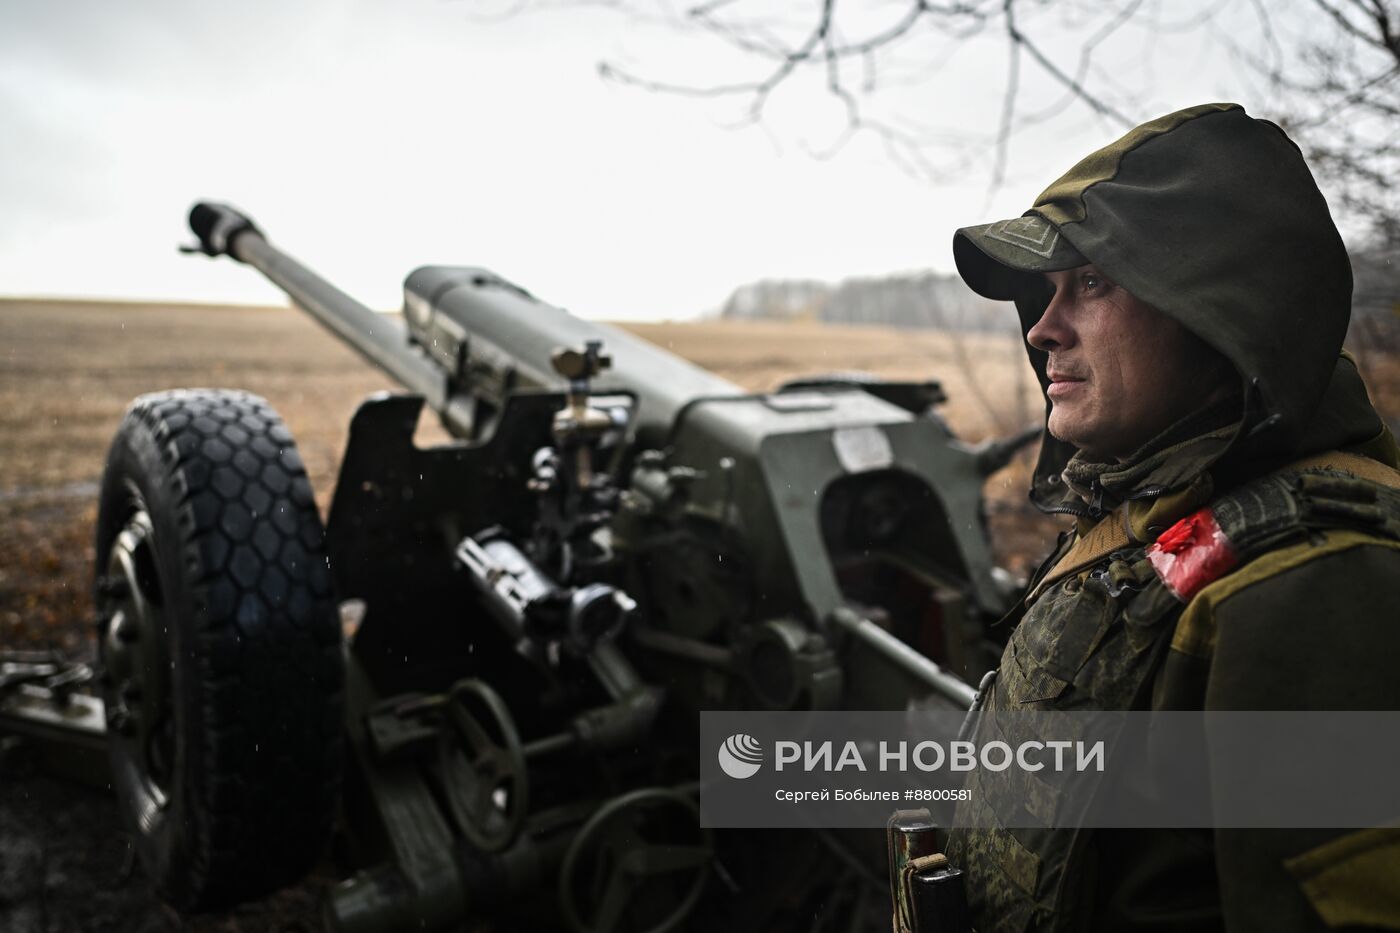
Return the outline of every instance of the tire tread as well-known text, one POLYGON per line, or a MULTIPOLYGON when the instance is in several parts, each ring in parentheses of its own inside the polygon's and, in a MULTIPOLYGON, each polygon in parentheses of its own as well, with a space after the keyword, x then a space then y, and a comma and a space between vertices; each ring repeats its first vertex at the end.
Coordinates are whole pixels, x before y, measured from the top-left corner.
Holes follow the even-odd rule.
POLYGON ((198 706, 185 720, 198 723, 197 734, 185 735, 186 752, 196 758, 182 774, 188 775, 185 861, 168 869, 180 876, 155 880, 183 907, 200 908, 223 906, 268 892, 299 877, 314 864, 330 834, 339 789, 344 676, 338 613, 327 567, 323 528, 305 469, 282 419, 263 398, 239 390, 183 389, 142 396, 130 405, 120 433, 147 432, 160 452, 181 538, 179 559, 191 605, 175 642, 189 657, 172 660, 191 664, 186 692, 173 700, 198 706))

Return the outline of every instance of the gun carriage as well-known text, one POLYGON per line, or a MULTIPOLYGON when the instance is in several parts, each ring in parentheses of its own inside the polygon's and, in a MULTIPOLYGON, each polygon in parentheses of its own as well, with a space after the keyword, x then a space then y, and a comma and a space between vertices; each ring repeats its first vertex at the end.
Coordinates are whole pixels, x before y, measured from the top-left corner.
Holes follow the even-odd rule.
MULTIPOLYGON (((224 905, 291 881, 313 863, 338 823, 343 857, 361 869, 328 894, 327 925, 339 931, 446 929, 493 917, 501 929, 643 930, 812 928, 813 919, 880 902, 883 880, 851 869, 880 863, 880 836, 702 830, 697 823, 698 711, 709 709, 903 709, 915 703, 967 707, 997 651, 991 627, 1016 591, 991 559, 980 495, 982 480, 1036 433, 973 448, 955 439, 933 410, 944 398, 936 382, 889 383, 852 375, 794 381, 771 393, 750 393, 620 329, 577 318, 483 268, 424 266, 406 278, 402 319, 372 312, 272 245, 249 218, 221 204, 197 203, 189 216, 201 252, 250 264, 408 392, 369 397, 355 415, 324 531, 291 436, 265 401, 238 391, 182 390, 138 398, 114 440, 102 489, 97 544, 102 689, 113 778, 145 867, 165 895, 187 909, 224 905), (457 440, 419 448, 413 434, 425 404, 457 440), (337 606, 356 620, 346 639, 337 606)), ((27 706, 0 692, 0 726, 37 733, 35 708, 73 702, 51 668, 29 669, 27 706)), ((84 701, 84 741, 92 745, 93 703, 84 701)))

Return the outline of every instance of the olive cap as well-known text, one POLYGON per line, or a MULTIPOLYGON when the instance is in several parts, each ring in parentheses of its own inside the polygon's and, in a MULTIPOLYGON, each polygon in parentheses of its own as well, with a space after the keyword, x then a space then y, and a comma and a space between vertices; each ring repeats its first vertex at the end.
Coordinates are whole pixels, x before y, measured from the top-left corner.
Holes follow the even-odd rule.
MULTIPOLYGON (((1243 111, 1237 104, 1211 103, 1181 110, 1143 124, 1082 160, 1037 197, 1032 207, 1022 217, 959 229, 954 235, 954 258, 962 279, 978 294, 996 300, 1013 300, 1020 297, 1030 283, 1027 278, 1105 260, 1092 247, 1106 218, 1114 238, 1137 232, 1121 230, 1125 218, 1112 215, 1125 193, 1128 200, 1142 200, 1143 192, 1129 190, 1109 192, 1109 216, 1088 224, 1089 205, 1085 197, 1093 190, 1099 196, 1123 182, 1124 157, 1204 116, 1234 111, 1243 118, 1243 111), (1096 259, 1090 260, 1069 238, 1079 239, 1096 259)), ((1183 163, 1188 173, 1199 170, 1199 160, 1183 154, 1182 147, 1172 147, 1171 157, 1183 163)), ((1149 196, 1162 194, 1157 173, 1153 175, 1145 193, 1149 196)), ((1133 214, 1136 222, 1150 228, 1143 215, 1133 214)))
POLYGON ((1026 274, 1038 274, 1074 268, 1089 262, 1069 241, 1057 226, 1036 213, 1028 213, 1022 217, 959 229, 954 239, 954 258, 960 275, 973 290, 984 297, 997 300, 1012 300, 1023 289, 1026 274))

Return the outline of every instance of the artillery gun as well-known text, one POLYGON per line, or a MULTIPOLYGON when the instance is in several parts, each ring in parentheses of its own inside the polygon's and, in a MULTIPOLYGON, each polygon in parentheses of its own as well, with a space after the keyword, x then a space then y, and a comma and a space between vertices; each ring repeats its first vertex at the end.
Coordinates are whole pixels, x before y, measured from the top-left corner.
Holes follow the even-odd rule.
MULTIPOLYGON (((770 393, 750 393, 619 329, 577 318, 483 268, 425 266, 407 276, 402 320, 372 312, 272 245, 249 218, 222 204, 198 203, 189 214, 200 252, 253 265, 306 311, 408 390, 369 397, 356 412, 324 530, 291 435, 263 399, 233 390, 179 390, 137 398, 116 435, 102 486, 96 548, 100 660, 113 781, 146 869, 164 895, 183 908, 220 907, 293 881, 319 856, 336 824, 342 857, 360 869, 327 895, 327 926, 338 931, 446 930, 485 920, 504 930, 797 929, 883 901, 880 835, 702 830, 697 805, 698 711, 709 709, 902 709, 919 704, 966 708, 998 649, 992 627, 1016 592, 991 559, 980 494, 983 479, 1035 433, 974 449, 956 440, 933 411, 944 398, 936 382, 889 383, 852 375, 796 381, 770 393), (425 449, 413 440, 425 404, 457 440, 425 449)), ((33 682, 24 709, 0 696, 0 725, 36 732, 36 709, 74 701, 33 682)), ((94 712, 90 701, 78 711, 91 748, 94 712)))

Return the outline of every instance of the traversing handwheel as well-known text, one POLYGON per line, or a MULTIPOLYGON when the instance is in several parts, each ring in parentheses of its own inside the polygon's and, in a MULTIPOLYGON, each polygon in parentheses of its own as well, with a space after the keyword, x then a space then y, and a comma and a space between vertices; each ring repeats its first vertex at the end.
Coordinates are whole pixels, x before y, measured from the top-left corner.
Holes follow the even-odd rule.
POLYGON ((611 933, 622 930, 650 933, 665 933, 683 922, 699 901, 709 876, 714 854, 709 831, 699 827, 699 810, 689 797, 666 788, 645 788, 624 794, 603 805, 581 828, 565 854, 560 873, 559 902, 565 920, 575 933, 611 933))
POLYGON ((497 692, 480 680, 470 679, 454 683, 443 706, 439 758, 445 796, 457 827, 470 842, 483 852, 500 852, 509 846, 519 836, 528 807, 528 773, 522 746, 507 706, 497 692))

